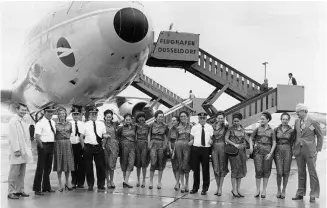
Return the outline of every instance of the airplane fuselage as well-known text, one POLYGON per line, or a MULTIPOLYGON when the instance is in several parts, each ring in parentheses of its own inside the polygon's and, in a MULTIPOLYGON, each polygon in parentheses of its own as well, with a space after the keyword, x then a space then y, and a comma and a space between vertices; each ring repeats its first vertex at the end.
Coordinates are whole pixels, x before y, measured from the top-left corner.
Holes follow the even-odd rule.
POLYGON ((72 104, 82 106, 93 104, 98 101, 108 100, 126 88, 145 65, 153 43, 154 33, 150 22, 145 13, 143 6, 137 3, 127 2, 72 2, 57 9, 44 18, 32 30, 28 37, 25 45, 21 64, 18 69, 17 77, 14 82, 12 93, 12 102, 22 101, 27 104, 31 112, 37 111, 52 103, 68 106, 72 104))

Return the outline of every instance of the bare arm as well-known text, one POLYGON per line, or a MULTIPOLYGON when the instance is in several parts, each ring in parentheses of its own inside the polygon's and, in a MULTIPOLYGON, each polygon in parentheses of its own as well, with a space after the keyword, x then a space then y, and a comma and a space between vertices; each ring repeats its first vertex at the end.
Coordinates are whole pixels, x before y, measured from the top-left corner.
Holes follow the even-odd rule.
POLYGON ((230 130, 227 130, 226 134, 225 135, 225 142, 228 144, 230 144, 236 147, 238 147, 238 145, 233 142, 229 139, 230 135, 230 130))

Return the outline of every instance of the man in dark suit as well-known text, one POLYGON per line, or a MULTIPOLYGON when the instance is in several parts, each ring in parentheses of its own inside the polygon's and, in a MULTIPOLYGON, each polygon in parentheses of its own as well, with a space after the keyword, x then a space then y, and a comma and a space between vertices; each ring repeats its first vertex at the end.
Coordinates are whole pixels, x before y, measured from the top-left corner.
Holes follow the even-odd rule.
POLYGON ((294 78, 292 73, 290 73, 288 74, 289 78, 289 82, 288 85, 297 85, 297 82, 295 78, 294 78))
POLYGON ((296 139, 293 148, 293 154, 295 155, 298 168, 298 189, 296 194, 293 200, 302 200, 306 193, 306 166, 308 166, 309 175, 310 179, 310 189, 311 187, 310 196, 310 201, 311 203, 315 202, 315 198, 319 198, 320 189, 318 176, 316 170, 315 164, 317 156, 317 153, 321 151, 323 143, 323 137, 319 123, 311 118, 307 114, 309 109, 303 104, 298 104, 296 107, 296 112, 299 118, 295 122, 295 129, 296 139), (317 137, 317 142, 315 141, 317 137))

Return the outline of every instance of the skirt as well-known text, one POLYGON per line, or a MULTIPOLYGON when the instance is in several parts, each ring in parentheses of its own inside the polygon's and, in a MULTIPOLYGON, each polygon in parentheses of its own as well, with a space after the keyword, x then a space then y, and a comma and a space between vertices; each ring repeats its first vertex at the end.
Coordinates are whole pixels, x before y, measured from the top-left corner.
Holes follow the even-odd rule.
POLYGON ((54 148, 54 160, 53 171, 62 172, 60 171, 68 172, 73 171, 75 170, 74 165, 74 160, 72 148, 69 138, 64 140, 59 140, 55 141, 54 148))
POLYGON ((164 153, 166 148, 164 144, 164 141, 152 140, 151 142, 152 144, 150 150, 150 160, 151 164, 150 171, 154 172, 155 170, 162 171, 165 169, 167 158, 164 153))
POLYGON ((175 143, 175 157, 177 160, 177 171, 178 171, 185 174, 185 173, 189 173, 191 168, 189 163, 190 161, 190 157, 191 147, 192 146, 188 145, 188 142, 183 140, 177 140, 175 143))
POLYGON ((231 170, 231 177, 233 178, 237 178, 237 179, 245 177, 247 172, 247 168, 246 163, 247 157, 246 153, 245 148, 244 149, 240 149, 237 155, 235 156, 228 156, 229 162, 230 162, 231 170))
POLYGON ((150 150, 148 148, 148 142, 145 140, 138 140, 136 144, 136 151, 135 166, 138 168, 147 168, 150 162, 150 158, 149 154, 150 150))
POLYGON ((105 151, 104 149, 105 157, 105 161, 106 169, 109 170, 115 170, 119 152, 119 142, 115 139, 108 139, 105 145, 105 151))
POLYGON ((292 159, 292 149, 290 145, 288 144, 281 144, 283 145, 278 145, 276 146, 274 158, 276 166, 277 172, 277 176, 282 177, 289 176, 291 167, 292 159))
POLYGON ((212 146, 212 164, 215 176, 216 177, 225 177, 229 171, 228 168, 228 157, 225 153, 224 151, 225 143, 223 142, 214 142, 212 146))
POLYGON ((122 141, 121 144, 121 151, 120 162, 121 170, 124 172, 129 171, 133 171, 133 169, 135 161, 135 142, 126 141, 122 141))
POLYGON ((253 154, 254 158, 253 157, 255 169, 255 176, 257 179, 264 178, 269 178, 271 173, 273 156, 269 160, 265 160, 265 156, 271 151, 271 145, 268 145, 256 144, 254 148, 253 154))

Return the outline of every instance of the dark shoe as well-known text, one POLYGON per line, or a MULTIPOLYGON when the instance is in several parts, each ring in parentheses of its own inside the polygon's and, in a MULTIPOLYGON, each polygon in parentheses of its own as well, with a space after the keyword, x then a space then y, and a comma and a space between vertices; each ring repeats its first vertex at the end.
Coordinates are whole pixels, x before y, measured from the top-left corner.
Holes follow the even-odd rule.
POLYGON ((72 189, 76 189, 77 187, 77 185, 72 185, 72 189))
POLYGON ((158 189, 160 190, 161 188, 162 187, 158 185, 157 188, 158 189))
POLYGON ((123 182, 123 188, 133 188, 133 186, 132 186, 127 183, 123 182))
POLYGON ((137 182, 136 187, 140 187, 140 184, 138 183, 137 182))
POLYGON ((190 194, 194 194, 198 192, 198 190, 192 190, 191 189, 190 194))
POLYGON ((19 196, 15 195, 14 193, 10 193, 10 195, 9 193, 7 197, 10 199, 19 199, 19 196))
POLYGON ((45 194, 43 192, 39 191, 35 191, 35 195, 43 196, 45 194))
POLYGON ((58 189, 59 192, 63 192, 63 188, 59 188, 61 189, 58 189))
POLYGON ((206 195, 207 194, 207 190, 202 190, 201 195, 206 195))
POLYGON ((188 193, 190 191, 187 189, 185 189, 185 193, 188 193))
POLYGON ((218 196, 218 192, 216 192, 213 194, 218 196))
POLYGON ((181 189, 181 193, 185 193, 185 189, 181 189))
POLYGON ((232 192, 231 190, 232 195, 237 198, 240 198, 238 194, 234 194, 233 190, 232 192))
POLYGON ((281 194, 277 194, 276 196, 277 198, 281 198, 281 194))
POLYGON ((89 186, 88 189, 88 191, 92 191, 93 190, 93 186, 89 186))
POLYGON ((117 187, 115 185, 111 185, 110 187, 111 189, 115 189, 117 187))
POLYGON ((217 196, 221 196, 223 194, 219 193, 218 192, 217 196))
POLYGON ((261 198, 266 198, 266 195, 261 195, 261 198))
POLYGON ((78 185, 77 188, 84 188, 84 185, 78 185))
POLYGON ((260 196, 260 192, 256 195, 253 196, 256 198, 258 198, 260 196))
POLYGON ((150 184, 149 189, 153 189, 153 185, 152 187, 150 184))
POLYGON ((293 200, 303 200, 303 196, 297 195, 296 196, 291 199, 293 200))
POLYGON ((65 184, 65 189, 68 189, 70 191, 74 189, 67 186, 69 185, 65 184))
POLYGON ((102 186, 103 187, 98 187, 98 192, 105 192, 106 189, 102 186))
POLYGON ((16 196, 29 197, 29 194, 24 193, 26 192, 22 192, 20 193, 15 193, 16 196))
POLYGON ((310 202, 311 203, 315 203, 316 202, 315 197, 310 197, 309 203, 310 202))
POLYGON ((43 192, 55 193, 54 192, 56 191, 51 189, 50 189, 48 190, 43 190, 43 192))
POLYGON ((243 195, 238 192, 238 196, 242 198, 245 196, 243 195))

